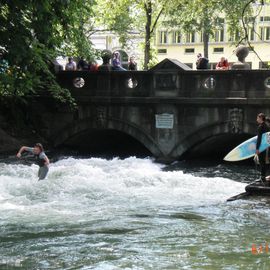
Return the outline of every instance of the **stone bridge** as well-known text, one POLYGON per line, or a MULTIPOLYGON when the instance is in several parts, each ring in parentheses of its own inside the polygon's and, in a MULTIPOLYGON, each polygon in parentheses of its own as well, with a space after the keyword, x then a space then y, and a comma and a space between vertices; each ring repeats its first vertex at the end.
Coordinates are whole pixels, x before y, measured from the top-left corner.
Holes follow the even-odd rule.
MULTIPOLYGON (((270 70, 234 70, 224 71, 208 70, 198 71, 186 70, 182 64, 174 60, 166 59, 149 71, 103 72, 91 73, 86 71, 62 72, 57 74, 60 85, 70 90, 78 105, 77 110, 73 111, 66 106, 61 106, 52 102, 50 98, 41 96, 39 101, 32 103, 33 111, 38 111, 39 115, 37 123, 45 136, 56 146, 76 144, 86 147, 90 145, 97 148, 106 145, 113 131, 127 135, 130 139, 134 139, 147 148, 152 155, 162 160, 173 160, 188 155, 198 155, 202 152, 210 154, 215 152, 223 154, 242 140, 256 133, 256 116, 260 111, 270 115, 270 70), (100 138, 98 143, 93 138, 100 138)), ((116 147, 122 148, 121 140, 116 147)))

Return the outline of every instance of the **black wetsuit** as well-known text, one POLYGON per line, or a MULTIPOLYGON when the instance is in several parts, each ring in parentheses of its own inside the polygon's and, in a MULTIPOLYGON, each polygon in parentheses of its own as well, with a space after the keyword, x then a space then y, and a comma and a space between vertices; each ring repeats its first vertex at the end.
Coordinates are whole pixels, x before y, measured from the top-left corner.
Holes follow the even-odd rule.
MULTIPOLYGON (((258 155, 259 159, 261 173, 261 177, 264 181, 265 180, 267 168, 266 163, 266 150, 265 150, 258 155)), ((262 136, 265 133, 269 131, 269 129, 265 122, 262 122, 258 127, 258 134, 256 146, 256 150, 258 150, 261 144, 262 136)))

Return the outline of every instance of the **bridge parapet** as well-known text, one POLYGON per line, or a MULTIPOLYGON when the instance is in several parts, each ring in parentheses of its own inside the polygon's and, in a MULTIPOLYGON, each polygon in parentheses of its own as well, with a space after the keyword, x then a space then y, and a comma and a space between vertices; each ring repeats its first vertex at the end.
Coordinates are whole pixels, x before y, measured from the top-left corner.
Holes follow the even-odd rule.
POLYGON ((129 71, 121 72, 117 71, 107 72, 68 71, 59 72, 57 77, 61 86, 69 89, 74 97, 86 96, 93 97, 161 97, 206 98, 270 98, 270 70, 230 70, 226 71, 210 70, 195 71, 171 70, 129 71))
POLYGON ((260 111, 270 115, 270 70, 234 70, 224 71, 210 70, 196 71, 186 70, 176 63, 169 60, 165 60, 156 67, 148 71, 99 72, 75 71, 64 71, 56 74, 60 85, 70 90, 78 105, 74 112, 65 104, 54 106, 51 97, 39 95, 36 103, 31 103, 33 114, 38 114, 36 124, 46 137, 50 139, 55 146, 75 143, 93 144, 91 134, 95 131, 117 130, 137 140, 147 148, 154 156, 167 160, 177 159, 190 150, 203 143, 206 150, 217 149, 227 147, 225 152, 240 142, 245 136, 249 137, 256 133, 256 116, 260 111))

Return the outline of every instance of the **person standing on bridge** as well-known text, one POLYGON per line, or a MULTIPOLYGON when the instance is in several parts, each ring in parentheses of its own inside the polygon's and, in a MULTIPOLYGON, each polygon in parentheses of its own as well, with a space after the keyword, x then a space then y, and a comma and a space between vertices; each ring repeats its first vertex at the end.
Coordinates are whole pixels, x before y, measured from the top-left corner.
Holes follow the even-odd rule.
POLYGON ((227 70, 229 69, 229 65, 228 61, 225 57, 221 57, 220 61, 216 64, 216 69, 219 70, 227 70))
POLYGON ((44 151, 42 144, 38 143, 36 143, 32 149, 32 147, 22 146, 17 154, 17 158, 21 158, 21 154, 25 151, 34 154, 35 160, 36 158, 36 163, 39 167, 38 175, 39 179, 40 180, 41 180, 45 179, 49 170, 49 164, 50 162, 44 151))
POLYGON ((135 71, 137 70, 137 64, 135 60, 135 57, 133 56, 131 56, 129 62, 128 66, 128 70, 135 71))
POLYGON ((266 121, 266 117, 265 114, 261 113, 260 112, 257 116, 258 130, 257 134, 256 153, 258 155, 260 166, 261 178, 260 178, 265 184, 266 178, 267 167, 266 162, 266 150, 262 152, 259 152, 260 144, 261 146, 262 136, 263 134, 269 131, 269 129, 265 121, 266 121))
POLYGON ((121 62, 120 58, 120 54, 118 51, 114 52, 113 57, 112 63, 113 69, 113 70, 118 71, 125 71, 127 70, 123 68, 121 62))
POLYGON ((76 69, 76 64, 70 56, 68 59, 68 63, 66 64, 65 69, 67 71, 75 71, 76 69))
POLYGON ((205 57, 204 58, 200 52, 197 56, 196 66, 197 70, 206 69, 208 69, 208 64, 209 60, 205 57))
POLYGON ((77 70, 88 70, 89 68, 89 66, 85 59, 82 57, 81 57, 77 65, 77 70))

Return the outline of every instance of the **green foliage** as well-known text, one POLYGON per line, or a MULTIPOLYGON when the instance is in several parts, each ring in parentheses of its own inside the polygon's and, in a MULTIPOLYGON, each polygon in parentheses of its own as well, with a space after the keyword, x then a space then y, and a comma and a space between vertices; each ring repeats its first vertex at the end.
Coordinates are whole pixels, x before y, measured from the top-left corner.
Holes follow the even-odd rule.
POLYGON ((209 37, 213 36, 216 30, 220 29, 224 25, 219 17, 224 17, 228 26, 227 30, 230 35, 234 37, 234 42, 238 42, 244 34, 240 19, 244 10, 244 16, 249 17, 252 10, 250 6, 254 1, 248 0, 178 0, 171 1, 159 0, 117 0, 113 1, 107 0, 97 0, 97 4, 95 8, 95 13, 98 14, 97 19, 97 24, 100 29, 105 29, 116 32, 120 36, 120 40, 124 46, 127 40, 132 39, 134 30, 138 31, 144 39, 144 67, 147 68, 152 60, 151 52, 153 43, 153 36, 160 18, 167 27, 183 29, 183 32, 202 32, 204 39, 204 45, 208 47, 209 37))
POLYGON ((168 1, 160 0, 117 0, 113 1, 107 0, 96 0, 97 4, 95 8, 95 11, 97 15, 97 24, 98 28, 108 30, 116 33, 120 36, 120 41, 125 47, 126 41, 134 38, 134 33, 139 33, 140 38, 144 39, 144 52, 145 56, 144 67, 147 68, 150 60, 151 60, 151 53, 153 41, 152 37, 153 37, 158 21, 165 12, 168 1))
MULTIPOLYGON (((153 67, 158 64, 159 60, 158 62, 157 53, 157 49, 152 47, 151 48, 149 54, 150 58, 149 56, 149 61, 147 65, 147 69, 149 69, 153 67)), ((153 42, 153 38, 151 38, 151 42, 153 42)))
POLYGON ((227 30, 231 36, 232 36, 236 37, 233 39, 234 43, 235 43, 239 42, 242 37, 243 37, 244 33, 243 25, 241 20, 248 21, 254 16, 253 11, 251 7, 252 1, 248 0, 233 0, 228 0, 228 1, 222 4, 222 9, 226 15, 227 30))
MULTIPOLYGON (((243 34, 243 29, 240 20, 244 10, 244 17, 250 17, 252 13, 251 5, 253 1, 247 0, 206 0, 176 0, 170 10, 169 13, 165 20, 167 25, 173 28, 177 27, 183 30, 183 32, 201 32, 205 34, 209 37, 213 36, 215 31, 222 27, 222 22, 219 18, 224 18, 228 26, 227 30, 231 36, 234 36, 234 41, 238 42, 243 34)), ((208 47, 208 40, 205 40, 204 45, 208 47)))
POLYGON ((102 30, 107 30, 115 32, 119 35, 121 40, 124 45, 128 37, 127 33, 134 27, 130 11, 132 8, 132 0, 118 0, 114 1, 106 0, 97 0, 94 9, 96 16, 96 27, 102 30))
POLYGON ((211 27, 219 16, 219 4, 215 1, 211 0, 207 1, 201 0, 178 0, 174 2, 174 8, 170 9, 169 14, 167 18, 167 22, 171 27, 180 26, 186 32, 199 31, 203 29, 211 35, 213 28, 211 27))
POLYGON ((0 68, 0 96, 5 96, 10 95, 21 98, 43 90, 49 90, 54 97, 62 101, 68 100, 72 102, 71 97, 67 90, 61 89, 56 82, 53 72, 53 67, 52 62, 55 57, 61 55, 85 56, 89 55, 93 52, 85 34, 86 24, 92 14, 93 1, 75 0, 15 0, 11 1, 7 0, 0 0, 0 48, 3 59, 0 62, 0 66, 7 62, 9 67, 4 70, 0 68))

